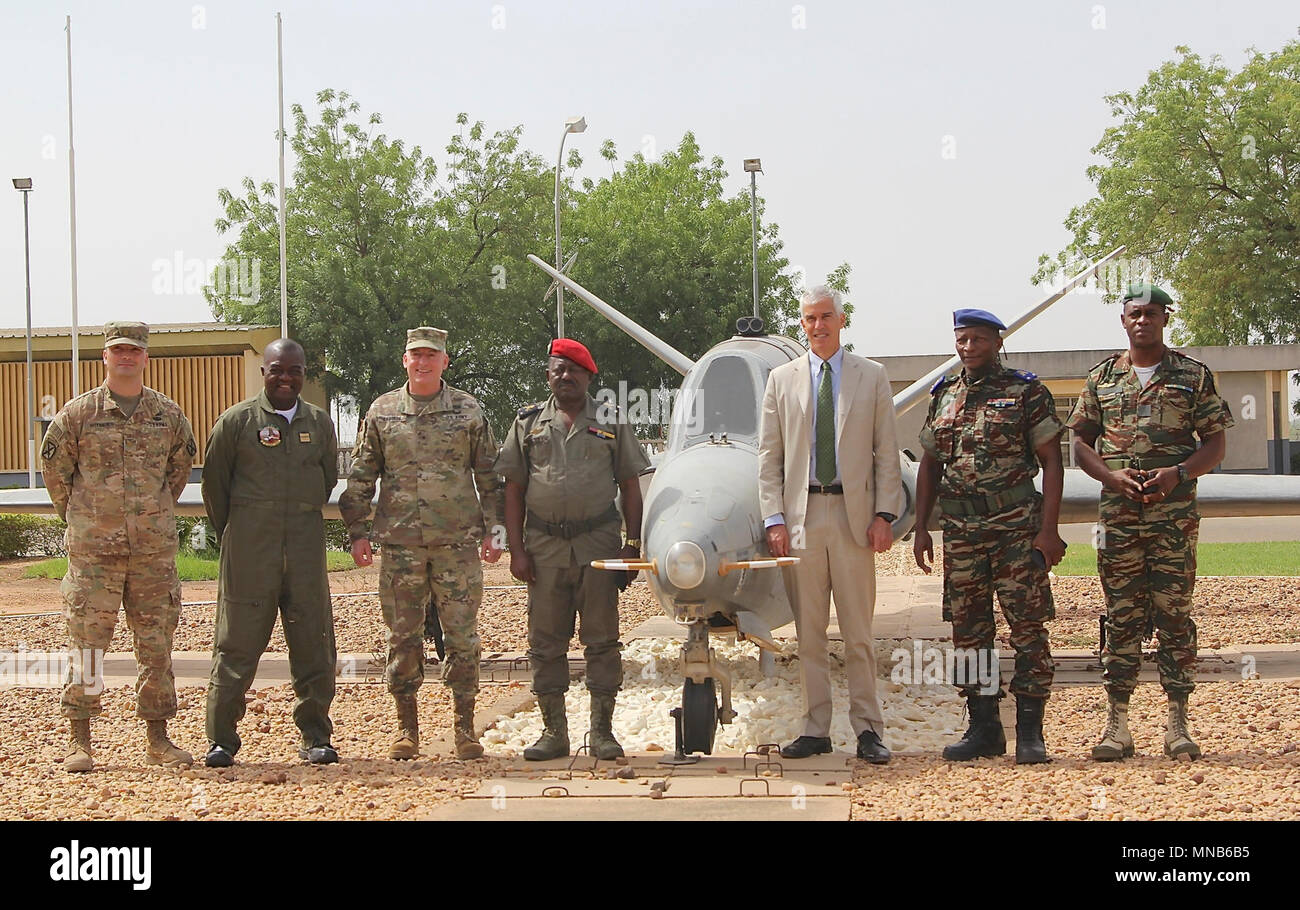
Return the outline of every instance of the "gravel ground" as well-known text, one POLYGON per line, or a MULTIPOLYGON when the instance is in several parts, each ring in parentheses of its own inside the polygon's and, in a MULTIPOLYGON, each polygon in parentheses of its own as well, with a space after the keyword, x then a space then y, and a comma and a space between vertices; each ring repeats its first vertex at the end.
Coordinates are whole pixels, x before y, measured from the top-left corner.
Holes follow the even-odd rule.
POLYGON ((1245 681, 1202 684, 1191 697, 1191 730, 1205 754, 1196 762, 1174 762, 1162 756, 1165 700, 1157 686, 1141 685, 1131 700, 1130 725, 1139 755, 1120 763, 1092 763, 1086 756, 1105 724, 1105 699, 1100 687, 1071 688, 1055 692, 1046 711, 1044 737, 1055 760, 1047 765, 1016 767, 1011 755, 964 764, 944 763, 938 756, 898 757, 885 768, 857 763, 852 789, 853 819, 1298 819, 1300 811, 1300 682, 1245 681))
MULTIPOLYGON (((60 768, 67 740, 66 723, 58 714, 58 690, 0 689, 0 724, 8 733, 0 744, 0 819, 412 819, 424 816, 433 806, 476 787, 481 779, 500 773, 500 759, 460 762, 449 752, 430 754, 435 740, 450 735, 451 697, 441 684, 423 686, 419 697, 424 758, 409 763, 385 759, 394 721, 392 699, 380 685, 340 685, 332 710, 340 764, 315 768, 297 760, 298 737, 291 716, 294 695, 287 685, 250 692, 250 712, 239 727, 244 741, 234 768, 217 770, 198 765, 185 771, 144 765, 144 723, 134 717, 134 695, 128 687, 109 688, 104 695, 104 713, 92 726, 97 768, 94 773, 71 775, 60 768)), ((204 691, 195 687, 180 690, 180 712, 169 728, 174 742, 198 756, 204 752, 204 691)), ((518 694, 520 684, 484 685, 479 706, 518 694)))

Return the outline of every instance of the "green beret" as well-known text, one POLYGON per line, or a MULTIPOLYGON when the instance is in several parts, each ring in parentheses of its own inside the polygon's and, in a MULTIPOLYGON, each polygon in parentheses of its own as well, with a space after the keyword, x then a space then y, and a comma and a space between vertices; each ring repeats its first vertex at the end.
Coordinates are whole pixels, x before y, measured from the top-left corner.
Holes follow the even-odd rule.
POLYGON ((1143 303, 1150 302, 1160 306, 1168 312, 1174 307, 1173 299, 1163 290, 1151 283, 1132 283, 1128 288, 1122 300, 1126 302, 1130 300, 1138 300, 1143 303))

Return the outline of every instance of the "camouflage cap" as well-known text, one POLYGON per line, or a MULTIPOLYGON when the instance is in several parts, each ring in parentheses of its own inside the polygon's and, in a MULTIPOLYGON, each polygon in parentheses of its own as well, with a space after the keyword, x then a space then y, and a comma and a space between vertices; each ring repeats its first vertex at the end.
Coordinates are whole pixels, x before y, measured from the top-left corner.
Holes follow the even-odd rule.
POLYGON ((416 348, 428 348, 446 352, 446 345, 447 331, 428 326, 420 326, 407 330, 406 351, 416 348))
POLYGON ((149 330, 148 325, 142 322, 130 321, 113 321, 104 324, 104 348, 120 344, 129 344, 147 351, 149 330))

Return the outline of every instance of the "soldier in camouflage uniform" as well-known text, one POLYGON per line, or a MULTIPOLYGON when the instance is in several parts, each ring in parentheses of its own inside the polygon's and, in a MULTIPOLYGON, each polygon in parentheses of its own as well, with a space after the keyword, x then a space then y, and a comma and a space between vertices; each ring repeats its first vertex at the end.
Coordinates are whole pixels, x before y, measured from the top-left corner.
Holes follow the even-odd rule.
POLYGON ((62 695, 62 714, 71 719, 71 748, 63 763, 67 771, 86 772, 94 768, 89 719, 101 714, 102 656, 111 641, 120 605, 133 634, 137 667, 137 715, 147 721, 146 763, 170 765, 191 762, 191 755, 170 743, 165 726, 177 710, 171 655, 173 634, 180 616, 181 590, 175 563, 178 541, 174 507, 188 480, 196 445, 190 423, 175 402, 142 384, 148 360, 148 326, 139 322, 112 322, 105 324, 104 360, 106 375, 103 385, 72 400, 58 413, 45 436, 42 447, 44 482, 59 517, 67 521, 68 571, 61 584, 71 645, 69 669, 62 695))
POLYGON ((424 678, 426 609, 432 594, 445 635, 446 651, 442 680, 453 691, 455 748, 460 759, 482 757, 483 751, 474 730, 474 706, 479 680, 480 643, 476 626, 482 591, 482 559, 494 563, 502 554, 502 483, 491 467, 497 448, 487 417, 476 398, 441 381, 448 362, 445 331, 427 326, 409 330, 403 360, 409 383, 374 400, 359 430, 348 485, 338 504, 352 541, 352 553, 358 566, 372 565, 372 538, 382 545, 379 588, 384 620, 390 631, 386 675, 388 687, 395 698, 399 728, 388 755, 393 759, 411 759, 420 754, 416 694, 424 678), (376 484, 382 479, 373 532, 366 528, 376 484))
MULTIPOLYGON (((931 536, 923 525, 938 497, 944 540, 944 619, 953 622, 953 645, 961 656, 979 655, 975 667, 998 667, 992 597, 996 591, 1016 655, 1016 670, 1010 687, 1017 700, 1016 763, 1049 762, 1042 734, 1042 718, 1054 671, 1045 622, 1055 616, 1047 568, 1061 560, 1065 547, 1057 531, 1064 477, 1058 438, 1065 429, 1056 415, 1052 395, 1033 373, 1003 368, 998 357, 1005 327, 992 313, 964 308, 954 313, 956 349, 965 366, 960 374, 944 377, 934 384, 928 417, 919 437, 924 453, 918 472, 918 521, 913 551, 916 562, 928 575, 933 557, 931 536), (1033 483, 1040 462, 1044 470, 1043 496, 1036 492, 1033 483)), ((1006 744, 996 705, 1003 694, 998 678, 996 694, 988 692, 979 680, 967 678, 956 683, 969 704, 970 728, 959 742, 943 749, 947 761, 1005 754, 1006 744)), ((956 667, 970 667, 970 661, 957 660, 956 667)))
POLYGON ((326 561, 323 510, 337 481, 337 446, 334 426, 327 411, 299 398, 305 377, 305 355, 300 345, 289 338, 268 343, 263 354, 264 389, 258 396, 235 405, 221 415, 208 441, 202 479, 203 499, 214 530, 221 542, 217 616, 206 712, 206 734, 211 745, 204 762, 211 767, 229 767, 241 744, 236 725, 245 714, 245 698, 279 614, 288 648, 291 677, 296 699, 292 716, 301 733, 300 757, 316 765, 337 762, 329 713, 335 691, 336 653, 326 561))
POLYGON ((523 754, 527 760, 546 760, 570 754, 565 699, 570 680, 566 654, 577 616, 581 616, 580 638, 585 648, 587 686, 591 694, 590 751, 598 759, 613 759, 624 754, 611 729, 615 700, 622 681, 618 608, 618 574, 590 567, 591 560, 612 558, 639 559, 642 504, 638 475, 650 464, 630 425, 586 394, 597 366, 586 347, 570 339, 557 339, 551 344, 547 375, 551 399, 520 409, 495 465, 506 480, 506 519, 512 575, 529 584, 529 657, 533 670, 533 686, 545 724, 544 734, 523 754), (620 549, 620 516, 614 500, 620 490, 629 538, 620 549))
POLYGON ((1234 425, 1230 410, 1217 391, 1209 367, 1164 345, 1162 334, 1173 302, 1163 290, 1150 284, 1136 284, 1125 294, 1121 319, 1131 346, 1093 367, 1067 424, 1074 433, 1073 448, 1078 465, 1102 484, 1097 562, 1107 605, 1106 640, 1102 656, 1109 709, 1107 728, 1091 756, 1098 761, 1118 760, 1135 753, 1127 722, 1129 696, 1137 683, 1144 633, 1150 622, 1158 634, 1158 669, 1169 707, 1164 749, 1167 756, 1199 757, 1200 751, 1187 730, 1187 702, 1194 685, 1196 627, 1191 615, 1199 524, 1195 478, 1219 465, 1226 451, 1225 430, 1234 425))

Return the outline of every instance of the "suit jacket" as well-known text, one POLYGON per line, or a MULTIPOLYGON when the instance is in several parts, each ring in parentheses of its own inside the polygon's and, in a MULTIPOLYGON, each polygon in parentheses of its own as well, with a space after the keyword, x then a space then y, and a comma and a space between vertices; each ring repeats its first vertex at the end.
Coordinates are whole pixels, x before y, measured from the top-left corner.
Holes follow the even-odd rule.
MULTIPOLYGON (((867 528, 877 511, 900 515, 905 508, 891 388, 883 365, 845 351, 836 410, 836 459, 844 490, 844 500, 856 543, 867 547, 867 528)), ((812 398, 809 359, 806 355, 772 370, 766 383, 760 426, 759 469, 760 510, 765 518, 781 511, 789 528, 804 524, 807 507, 814 409, 812 398)))

